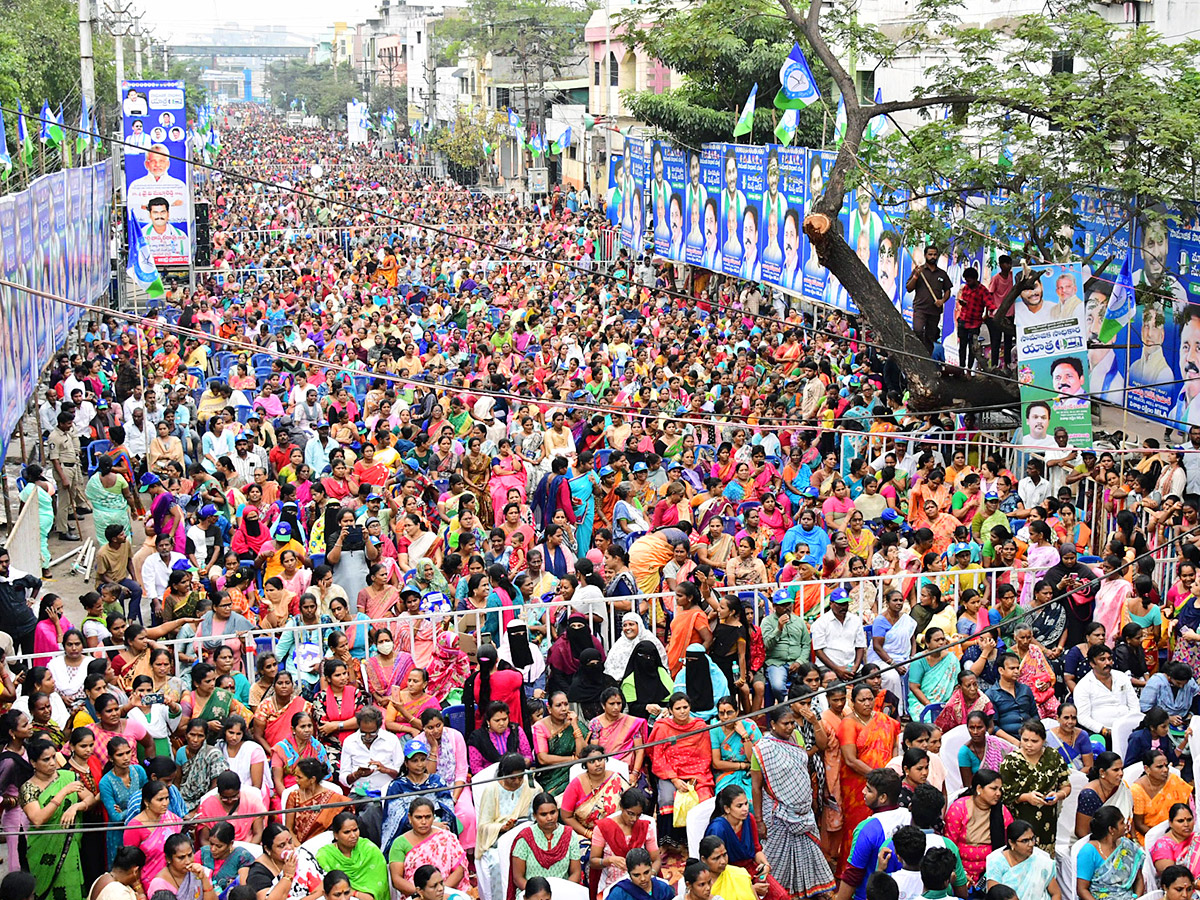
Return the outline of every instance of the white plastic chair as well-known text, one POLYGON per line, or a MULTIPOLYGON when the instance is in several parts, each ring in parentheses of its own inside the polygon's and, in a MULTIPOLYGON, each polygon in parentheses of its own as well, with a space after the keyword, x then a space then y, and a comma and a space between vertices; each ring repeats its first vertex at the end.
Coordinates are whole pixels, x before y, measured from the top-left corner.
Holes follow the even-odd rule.
POLYGON ((939 756, 946 771, 946 791, 949 796, 953 797, 964 788, 959 770, 958 759, 959 750, 969 741, 969 734, 966 724, 953 727, 943 735, 939 756))
POLYGON ((240 848, 245 850, 256 858, 262 854, 263 850, 261 844, 254 843, 243 841, 234 841, 234 848, 240 848))
POLYGON ((317 851, 323 847, 333 843, 334 836, 332 831, 327 830, 316 835, 301 844, 301 849, 306 850, 315 858, 317 851))
POLYGON ((1086 786, 1089 778, 1083 773, 1072 769, 1069 774, 1069 781, 1072 792, 1063 800, 1059 814, 1055 844, 1056 856, 1060 856, 1068 852, 1076 840, 1075 833, 1075 823, 1080 793, 1086 786))
MULTIPOLYGON (((628 785, 630 781, 630 776, 628 764, 614 758, 609 758, 605 760, 606 768, 613 770, 620 774, 624 781, 628 785)), ((570 766, 568 783, 569 783, 583 774, 585 769, 585 763, 578 762, 570 766)))
POLYGON ((524 830, 525 826, 520 825, 501 835, 496 844, 499 857, 499 887, 501 891, 507 892, 507 888, 510 876, 510 860, 512 848, 519 833, 524 830))
MULTIPOLYGON (((280 809, 286 810, 288 801, 291 795, 298 789, 298 785, 294 785, 285 788, 280 800, 280 809)), ((335 782, 324 780, 320 783, 322 788, 338 793, 342 792, 342 787, 335 782)))
POLYGON ((1131 788, 1136 781, 1144 774, 1144 763, 1140 762, 1134 762, 1124 767, 1123 778, 1124 783, 1131 788))
POLYGON ((1133 714, 1131 713, 1118 718, 1111 728, 1112 749, 1123 758, 1128 747, 1129 737, 1141 722, 1143 714, 1139 713, 1133 714))
POLYGON ((1152 890, 1160 887, 1157 871, 1150 857, 1150 853, 1155 843, 1169 831, 1169 821, 1165 821, 1152 827, 1145 836, 1144 845, 1146 852, 1143 871, 1146 890, 1152 890))
MULTIPOLYGON (((495 763, 486 767, 482 770, 474 775, 470 776, 471 783, 477 780, 486 783, 481 784, 479 790, 487 786, 486 782, 497 777, 499 763, 495 763)), ((478 806, 479 801, 479 797, 476 793, 476 789, 473 785, 470 787, 472 800, 475 806, 478 806)))
POLYGON ((1164 900, 1165 896, 1165 892, 1162 890, 1155 890, 1141 896, 1138 900, 1164 900))
POLYGON ((589 891, 588 887, 560 878, 546 878, 551 890, 551 895, 557 900, 589 900, 589 891))
POLYGON ((1075 841, 1065 853, 1061 850, 1056 849, 1057 874, 1062 900, 1078 900, 1076 881, 1077 861, 1080 852, 1089 839, 1086 836, 1075 841))
POLYGON ((710 798, 700 802, 688 813, 686 821, 686 833, 689 856, 698 859, 700 855, 699 848, 709 822, 715 810, 715 798, 710 798))

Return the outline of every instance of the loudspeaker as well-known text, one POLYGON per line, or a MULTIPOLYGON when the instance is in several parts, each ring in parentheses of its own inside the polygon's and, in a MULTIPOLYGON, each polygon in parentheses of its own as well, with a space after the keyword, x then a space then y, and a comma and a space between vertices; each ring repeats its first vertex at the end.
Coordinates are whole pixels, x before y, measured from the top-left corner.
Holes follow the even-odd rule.
POLYGON ((209 214, 211 205, 207 202, 196 202, 195 209, 194 262, 196 266, 207 266, 211 264, 212 251, 209 214))

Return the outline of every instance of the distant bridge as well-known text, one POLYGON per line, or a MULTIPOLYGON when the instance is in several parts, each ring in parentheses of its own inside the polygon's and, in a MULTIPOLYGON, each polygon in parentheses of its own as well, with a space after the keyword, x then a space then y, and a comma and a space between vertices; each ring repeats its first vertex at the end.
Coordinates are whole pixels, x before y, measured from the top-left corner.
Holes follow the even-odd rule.
POLYGON ((217 57, 222 58, 260 58, 269 59, 292 58, 307 58, 311 48, 304 46, 238 45, 170 45, 169 50, 172 57, 205 59, 217 57))

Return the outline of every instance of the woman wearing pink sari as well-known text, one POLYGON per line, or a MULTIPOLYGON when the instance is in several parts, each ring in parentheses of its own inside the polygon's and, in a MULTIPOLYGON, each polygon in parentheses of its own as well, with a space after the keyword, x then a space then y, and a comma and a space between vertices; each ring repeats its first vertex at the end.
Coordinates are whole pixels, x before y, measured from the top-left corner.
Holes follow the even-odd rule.
POLYGON ((513 488, 519 489, 523 503, 527 494, 527 478, 524 466, 520 459, 513 454, 511 441, 507 438, 502 438, 498 443, 498 456, 492 461, 492 476, 488 484, 495 525, 499 526, 504 520, 504 508, 508 502, 508 491, 513 488))
POLYGON ((1031 570, 1024 573, 1019 601, 1021 607, 1027 609, 1032 605, 1034 587, 1059 560, 1059 553, 1051 543, 1053 534, 1051 529, 1044 521, 1035 520, 1028 523, 1030 542, 1027 549, 1025 568, 1031 570))
POLYGON ((1014 628, 1015 647, 1020 663, 1018 681, 1027 685, 1033 693, 1040 718, 1057 718, 1060 703, 1055 695, 1056 675, 1042 649, 1034 640, 1033 629, 1027 621, 1022 621, 1014 628))
POLYGON ((1119 626, 1128 597, 1134 592, 1131 583, 1124 578, 1121 569, 1124 562, 1120 557, 1109 555, 1101 564, 1105 576, 1097 593, 1093 620, 1104 625, 1106 634, 1119 634, 1119 626))
POLYGON ((429 681, 427 690, 443 703, 452 690, 462 688, 471 671, 471 663, 468 654, 458 648, 458 633, 449 630, 438 635, 435 641, 434 653, 427 666, 429 681))

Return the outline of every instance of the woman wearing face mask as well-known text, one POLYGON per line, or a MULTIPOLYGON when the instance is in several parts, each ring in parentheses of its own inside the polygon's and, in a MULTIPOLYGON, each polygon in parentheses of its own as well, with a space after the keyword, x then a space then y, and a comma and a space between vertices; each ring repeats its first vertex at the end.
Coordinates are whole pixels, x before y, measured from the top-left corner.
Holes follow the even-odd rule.
POLYGON ((368 657, 364 665, 368 689, 376 706, 384 708, 388 702, 394 687, 404 682, 413 665, 412 656, 406 652, 396 648, 392 633, 386 628, 382 627, 372 633, 373 653, 368 657))

